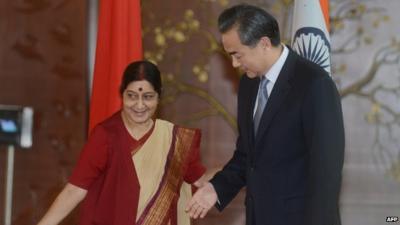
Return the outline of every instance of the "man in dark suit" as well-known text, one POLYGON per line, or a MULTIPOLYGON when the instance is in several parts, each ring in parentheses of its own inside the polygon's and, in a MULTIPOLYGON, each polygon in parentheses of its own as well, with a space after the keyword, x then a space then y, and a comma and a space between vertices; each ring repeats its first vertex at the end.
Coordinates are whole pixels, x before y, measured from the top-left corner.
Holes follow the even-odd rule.
POLYGON ((245 70, 245 75, 241 78, 238 96, 238 120, 239 134, 233 158, 214 177, 197 191, 187 206, 187 210, 192 218, 204 217, 213 204, 220 210, 224 209, 242 188, 246 186, 246 224, 251 225, 339 225, 340 221, 338 205, 344 154, 344 131, 340 98, 335 85, 330 76, 319 66, 299 56, 286 46, 281 44, 278 25, 272 16, 260 8, 242 3, 227 9, 221 14, 218 20, 224 48, 231 56, 233 66, 245 70))

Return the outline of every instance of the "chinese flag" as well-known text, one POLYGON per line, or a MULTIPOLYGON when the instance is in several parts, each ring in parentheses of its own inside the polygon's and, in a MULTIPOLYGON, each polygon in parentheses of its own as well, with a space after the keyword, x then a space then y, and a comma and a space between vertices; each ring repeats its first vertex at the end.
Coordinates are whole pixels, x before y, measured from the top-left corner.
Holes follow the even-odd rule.
POLYGON ((300 55, 318 64, 322 67, 330 74, 330 48, 329 25, 329 4, 328 0, 295 0, 294 5, 294 11, 292 27, 292 48, 300 55))
POLYGON ((128 64, 133 61, 142 59, 141 19, 140 10, 140 0, 101 0, 99 13, 97 41, 93 79, 91 99, 90 102, 89 127, 89 133, 95 125, 111 115, 121 108, 121 101, 119 93, 119 87, 123 71, 128 64))

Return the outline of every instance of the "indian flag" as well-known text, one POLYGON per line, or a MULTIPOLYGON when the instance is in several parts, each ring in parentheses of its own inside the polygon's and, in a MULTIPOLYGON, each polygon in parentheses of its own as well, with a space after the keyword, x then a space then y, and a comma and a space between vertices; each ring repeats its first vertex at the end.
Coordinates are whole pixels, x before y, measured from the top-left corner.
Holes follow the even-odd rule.
POLYGON ((330 49, 329 26, 329 4, 328 0, 295 0, 294 5, 294 13, 292 27, 292 48, 300 55, 316 63, 330 73, 330 49))
POLYGON ((89 127, 89 131, 98 123, 110 116, 115 112, 121 108, 121 100, 119 94, 119 87, 124 69, 132 61, 142 59, 142 46, 141 27, 140 0, 100 0, 100 6, 96 50, 92 89, 90 104, 89 127))

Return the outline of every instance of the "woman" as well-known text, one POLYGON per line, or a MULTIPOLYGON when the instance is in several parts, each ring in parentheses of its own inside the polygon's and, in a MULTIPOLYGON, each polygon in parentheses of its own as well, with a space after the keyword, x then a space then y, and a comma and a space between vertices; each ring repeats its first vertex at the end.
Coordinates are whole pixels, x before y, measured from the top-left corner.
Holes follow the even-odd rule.
POLYGON ((181 127, 160 119, 152 120, 157 107, 161 93, 161 79, 159 70, 155 65, 147 61, 138 61, 130 64, 126 69, 123 75, 120 91, 123 104, 122 109, 95 127, 82 151, 80 158, 67 184, 38 225, 58 224, 79 202, 83 200, 79 225, 139 225, 144 224, 159 225, 185 225, 190 224, 190 220, 184 209, 186 202, 191 195, 190 183, 194 183, 203 175, 205 170, 199 158, 200 131, 181 127))

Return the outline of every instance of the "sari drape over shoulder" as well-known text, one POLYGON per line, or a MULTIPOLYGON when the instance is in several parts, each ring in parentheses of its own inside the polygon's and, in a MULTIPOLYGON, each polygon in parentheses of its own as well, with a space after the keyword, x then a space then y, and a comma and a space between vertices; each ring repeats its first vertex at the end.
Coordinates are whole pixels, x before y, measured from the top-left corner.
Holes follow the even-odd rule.
POLYGON ((136 140, 131 137, 124 126, 119 112, 94 128, 80 156, 78 163, 69 180, 70 183, 89 191, 82 205, 80 225, 133 225, 137 224, 166 225, 190 225, 190 219, 184 211, 185 202, 191 197, 191 184, 204 174, 205 169, 200 162, 199 149, 201 135, 199 130, 180 127, 169 122, 157 119, 153 128, 141 140, 136 140))

